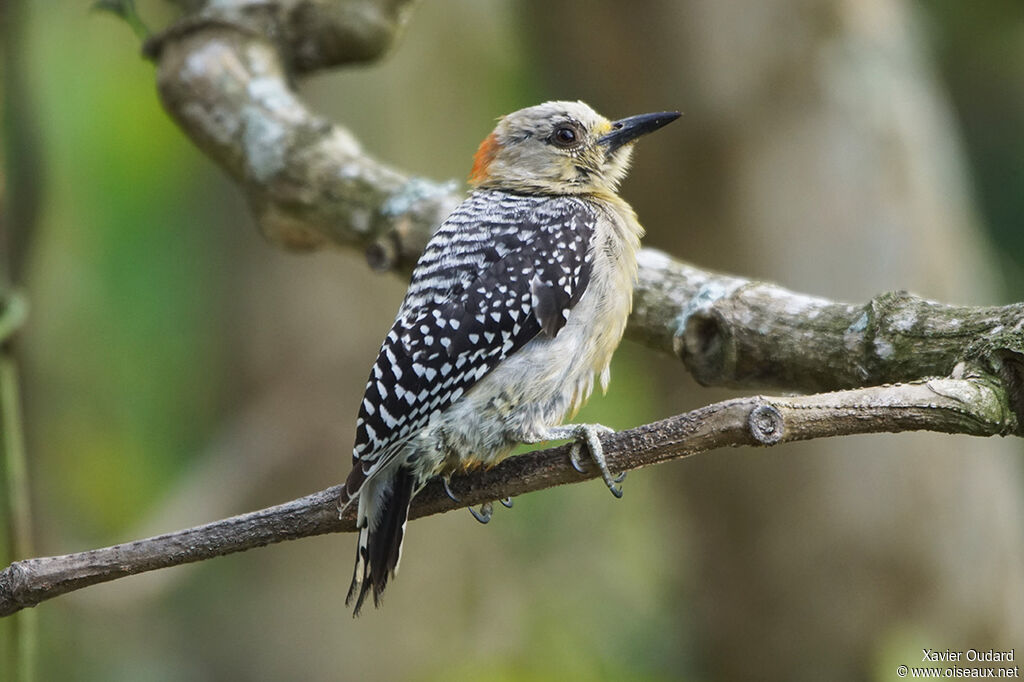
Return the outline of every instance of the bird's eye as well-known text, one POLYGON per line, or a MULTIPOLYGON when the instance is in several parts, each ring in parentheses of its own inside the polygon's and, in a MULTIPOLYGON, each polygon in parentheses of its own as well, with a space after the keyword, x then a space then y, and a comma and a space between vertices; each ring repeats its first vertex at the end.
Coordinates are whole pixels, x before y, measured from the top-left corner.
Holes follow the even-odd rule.
POLYGON ((579 134, 576 128, 570 125, 561 125, 555 129, 549 139, 555 145, 560 147, 567 148, 576 145, 579 139, 579 134))

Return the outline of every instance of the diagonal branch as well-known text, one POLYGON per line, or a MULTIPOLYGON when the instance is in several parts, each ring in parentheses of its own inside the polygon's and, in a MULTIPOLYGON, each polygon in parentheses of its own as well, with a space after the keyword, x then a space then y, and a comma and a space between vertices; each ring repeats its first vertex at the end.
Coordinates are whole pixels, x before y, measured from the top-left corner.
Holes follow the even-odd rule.
MULTIPOLYGON (((985 374, 798 397, 752 397, 721 402, 688 413, 602 438, 609 467, 616 471, 632 470, 728 446, 766 446, 784 442, 855 434, 923 430, 984 436, 1020 433, 1020 427, 999 384, 985 374)), ((74 590, 142 572, 194 562, 288 540, 355 529, 352 509, 339 519, 337 508, 339 485, 291 502, 189 529, 119 545, 69 555, 29 559, 13 563, 0 573, 0 617, 74 590)), ((462 502, 454 503, 435 480, 414 499, 412 519, 596 477, 596 469, 581 474, 570 465, 567 445, 508 458, 494 468, 453 477, 451 487, 462 502)))

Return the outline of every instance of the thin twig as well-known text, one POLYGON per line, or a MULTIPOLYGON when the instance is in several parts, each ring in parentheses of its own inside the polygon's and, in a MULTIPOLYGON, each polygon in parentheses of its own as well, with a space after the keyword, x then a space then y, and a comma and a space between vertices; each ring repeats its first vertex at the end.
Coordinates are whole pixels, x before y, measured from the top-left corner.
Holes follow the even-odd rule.
MULTIPOLYGON (((20 380, 17 361, 16 335, 27 319, 28 301, 14 289, 21 279, 39 213, 40 199, 36 125, 31 106, 30 88, 24 58, 25 2, 0 3, 0 79, 3 83, 3 147, 0 151, 0 173, 5 179, 0 188, 0 463, 5 501, 0 514, 8 527, 7 547, 3 548, 13 559, 33 556, 31 501, 28 464, 24 438, 20 380)), ((27 682, 35 681, 38 646, 38 621, 35 613, 22 613, 17 616, 10 629, 11 646, 8 651, 7 670, 12 679, 27 682)))
MULTIPOLYGON (((0 460, 3 464, 7 501, 7 513, 10 537, 9 549, 11 557, 28 557, 34 554, 31 537, 31 513, 27 465, 22 428, 18 373, 15 360, 0 343, 0 452, 0 460)), ((14 680, 34 680, 37 622, 34 614, 22 614, 15 623, 13 632, 14 680)))
MULTIPOLYGON (((924 430, 985 436, 1019 433, 1019 424, 1006 405, 1006 394, 997 380, 985 374, 964 378, 935 380, 799 397, 753 397, 722 402, 672 418, 601 438, 609 465, 614 471, 627 471, 727 446, 760 445, 852 434, 924 430)), ((340 489, 336 486, 291 502, 189 529, 119 545, 69 555, 31 559, 13 563, 0 573, 0 617, 74 590, 133 574, 202 560, 302 537, 355 530, 352 508, 340 519, 336 508, 340 489)), ((493 468, 453 477, 451 488, 461 502, 454 503, 435 480, 414 499, 412 519, 596 477, 598 473, 592 468, 582 475, 571 466, 566 446, 513 456, 493 468)))

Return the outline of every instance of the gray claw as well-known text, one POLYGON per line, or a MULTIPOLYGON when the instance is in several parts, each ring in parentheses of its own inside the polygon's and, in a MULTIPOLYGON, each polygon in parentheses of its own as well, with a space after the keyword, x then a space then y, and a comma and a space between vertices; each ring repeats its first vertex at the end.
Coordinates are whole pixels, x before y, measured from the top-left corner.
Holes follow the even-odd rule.
POLYGON ((570 449, 569 456, 572 467, 580 474, 587 474, 586 469, 582 467, 579 458, 580 447, 578 443, 574 443, 570 449))
POLYGON ((447 477, 442 477, 441 479, 443 487, 445 493, 453 502, 458 503, 460 502, 459 498, 453 493, 450 487, 450 479, 447 477))
POLYGON ((472 507, 468 507, 469 511, 478 522, 482 524, 486 524, 491 520, 493 513, 493 506, 491 502, 487 502, 482 504, 481 504, 479 512, 472 507))
POLYGON ((603 448, 598 437, 598 432, 608 433, 613 432, 605 427, 584 425, 581 429, 580 439, 586 443, 592 459, 599 469, 606 485, 612 494, 617 498, 621 498, 623 494, 622 488, 616 484, 622 481, 625 474, 621 474, 618 478, 614 478, 608 468, 604 457, 603 448))
POLYGON ((511 497, 507 497, 499 500, 502 505, 507 508, 511 509, 513 506, 513 501, 511 497))

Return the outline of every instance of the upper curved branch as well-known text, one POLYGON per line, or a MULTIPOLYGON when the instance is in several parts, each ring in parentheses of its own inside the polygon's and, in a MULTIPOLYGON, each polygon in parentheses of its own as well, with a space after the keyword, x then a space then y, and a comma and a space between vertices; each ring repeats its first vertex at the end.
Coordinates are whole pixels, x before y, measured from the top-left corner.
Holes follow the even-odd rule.
POLYGON ((395 34, 408 3, 361 0, 355 3, 291 2, 239 2, 203 11, 164 32, 146 48, 157 61, 157 86, 166 109, 196 144, 227 171, 244 189, 257 223, 269 239, 288 248, 316 248, 332 244, 366 249, 375 268, 411 270, 431 231, 462 200, 454 183, 441 184, 401 174, 367 155, 352 134, 309 110, 291 88, 290 73, 304 63, 303 51, 321 54, 324 33, 340 41, 339 35, 357 33, 360 49, 350 53, 333 47, 330 63, 359 60, 380 54, 395 34), (323 22, 309 41, 294 25, 307 23, 313 14, 323 22), (365 21, 349 27, 350 17, 386 15, 391 21, 365 21))
MULTIPOLYGON (((290 88, 289 72, 375 57, 385 49, 401 25, 410 4, 399 0, 360 0, 351 4, 319 0, 235 1, 204 10, 162 34, 149 48, 158 65, 158 85, 163 104, 188 135, 243 187, 259 226, 272 241, 290 248, 316 248, 331 245, 363 249, 375 269, 410 272, 431 232, 463 198, 455 182, 441 184, 401 173, 366 154, 351 133, 311 112, 290 88), (307 46, 300 31, 314 15, 318 23, 307 46)), ((1024 305, 989 308, 954 307, 928 302, 903 293, 882 295, 860 306, 801 295, 773 285, 703 271, 649 249, 642 251, 640 275, 627 335, 657 349, 677 355, 702 384, 777 388, 796 391, 831 390, 949 374, 960 361, 972 361, 1007 381, 1024 374, 1015 370, 1024 354, 1024 305)), ((1024 403, 1014 388, 1014 405, 1024 403)))

